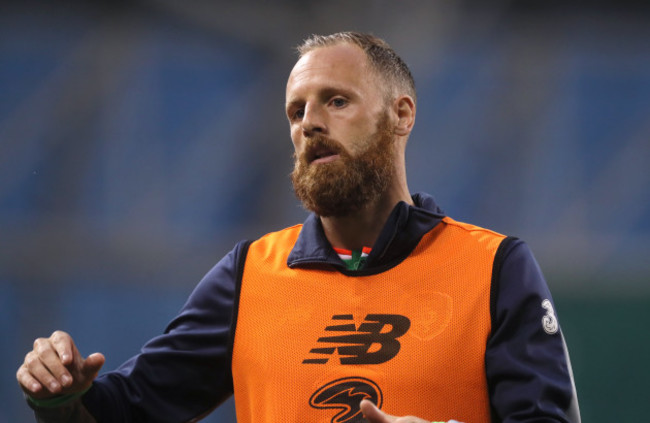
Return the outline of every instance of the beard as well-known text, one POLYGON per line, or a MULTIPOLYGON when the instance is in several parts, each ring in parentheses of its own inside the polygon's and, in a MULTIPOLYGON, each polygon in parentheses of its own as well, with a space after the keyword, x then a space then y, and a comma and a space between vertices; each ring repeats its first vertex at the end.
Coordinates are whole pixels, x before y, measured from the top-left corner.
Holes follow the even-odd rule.
POLYGON ((294 169, 291 176, 295 193, 305 208, 323 217, 341 217, 350 215, 377 201, 387 190, 394 176, 394 134, 389 125, 389 115, 385 113, 378 122, 376 131, 365 140, 356 141, 364 147, 354 155, 347 151, 340 143, 318 133, 308 140, 304 152, 300 156, 294 155, 294 169), (324 148, 339 155, 339 159, 327 163, 309 164, 308 153, 318 148, 324 148))

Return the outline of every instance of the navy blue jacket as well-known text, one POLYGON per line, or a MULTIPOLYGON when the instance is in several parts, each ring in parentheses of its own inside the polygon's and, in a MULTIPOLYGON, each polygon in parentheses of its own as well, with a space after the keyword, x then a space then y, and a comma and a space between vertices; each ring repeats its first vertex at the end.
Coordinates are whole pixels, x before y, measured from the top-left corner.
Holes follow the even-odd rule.
MULTIPOLYGON (((138 354, 115 371, 99 376, 82 400, 87 410, 100 422, 187 422, 204 416, 233 394, 231 349, 237 288, 248 242, 240 242, 200 282, 177 317, 170 323, 164 334, 149 341, 138 354)), ((506 238, 497 252, 492 279, 491 304, 492 332, 488 340, 485 358, 488 386, 494 422, 580 422, 572 373, 565 344, 553 312, 551 295, 534 257, 525 243, 515 238, 506 238)), ((402 202, 395 207, 371 252, 364 268, 356 272, 376 272, 396 265, 410 254, 424 234, 438 224, 444 215, 431 197, 425 194, 415 194, 413 207, 402 202)), ((288 266, 296 268, 316 263, 331 265, 333 271, 350 273, 326 239, 319 218, 312 214, 306 221, 288 260, 288 266)))

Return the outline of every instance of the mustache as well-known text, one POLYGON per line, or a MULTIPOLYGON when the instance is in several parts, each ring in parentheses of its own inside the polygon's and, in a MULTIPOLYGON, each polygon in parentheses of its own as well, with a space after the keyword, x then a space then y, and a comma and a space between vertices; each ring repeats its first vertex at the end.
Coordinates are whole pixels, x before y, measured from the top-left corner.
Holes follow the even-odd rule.
POLYGON ((300 158, 294 151, 294 158, 308 164, 318 156, 326 152, 329 154, 337 154, 341 156, 349 156, 349 153, 341 143, 323 134, 316 134, 306 140, 304 151, 300 154, 300 158))

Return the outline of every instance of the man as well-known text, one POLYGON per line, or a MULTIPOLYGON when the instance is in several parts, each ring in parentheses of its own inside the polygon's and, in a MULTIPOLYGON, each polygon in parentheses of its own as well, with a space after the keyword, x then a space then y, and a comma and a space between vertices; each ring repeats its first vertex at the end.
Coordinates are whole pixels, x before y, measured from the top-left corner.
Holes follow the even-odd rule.
POLYGON ((100 353, 82 357, 68 334, 58 331, 47 339, 38 339, 16 374, 19 382, 41 422, 179 422, 199 420, 234 392, 238 422, 421 422, 457 420, 467 422, 580 422, 568 356, 547 286, 531 253, 522 241, 450 219, 426 193, 411 196, 407 186, 404 151, 415 120, 416 98, 413 79, 406 65, 385 42, 367 34, 340 33, 328 36, 314 36, 305 41, 287 83, 286 106, 295 151, 294 190, 307 209, 313 212, 304 223, 238 245, 205 276, 164 334, 150 341, 139 354, 116 370, 95 378, 105 359, 100 353))

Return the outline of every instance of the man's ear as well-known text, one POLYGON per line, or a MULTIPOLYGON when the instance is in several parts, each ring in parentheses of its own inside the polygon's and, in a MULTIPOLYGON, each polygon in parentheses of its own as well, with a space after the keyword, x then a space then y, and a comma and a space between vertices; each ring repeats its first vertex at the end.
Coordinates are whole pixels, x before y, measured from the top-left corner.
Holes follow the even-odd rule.
POLYGON ((395 135, 408 136, 412 130, 415 120, 416 108, 415 103, 411 97, 407 95, 404 95, 397 98, 393 104, 393 110, 398 120, 395 126, 395 135))

